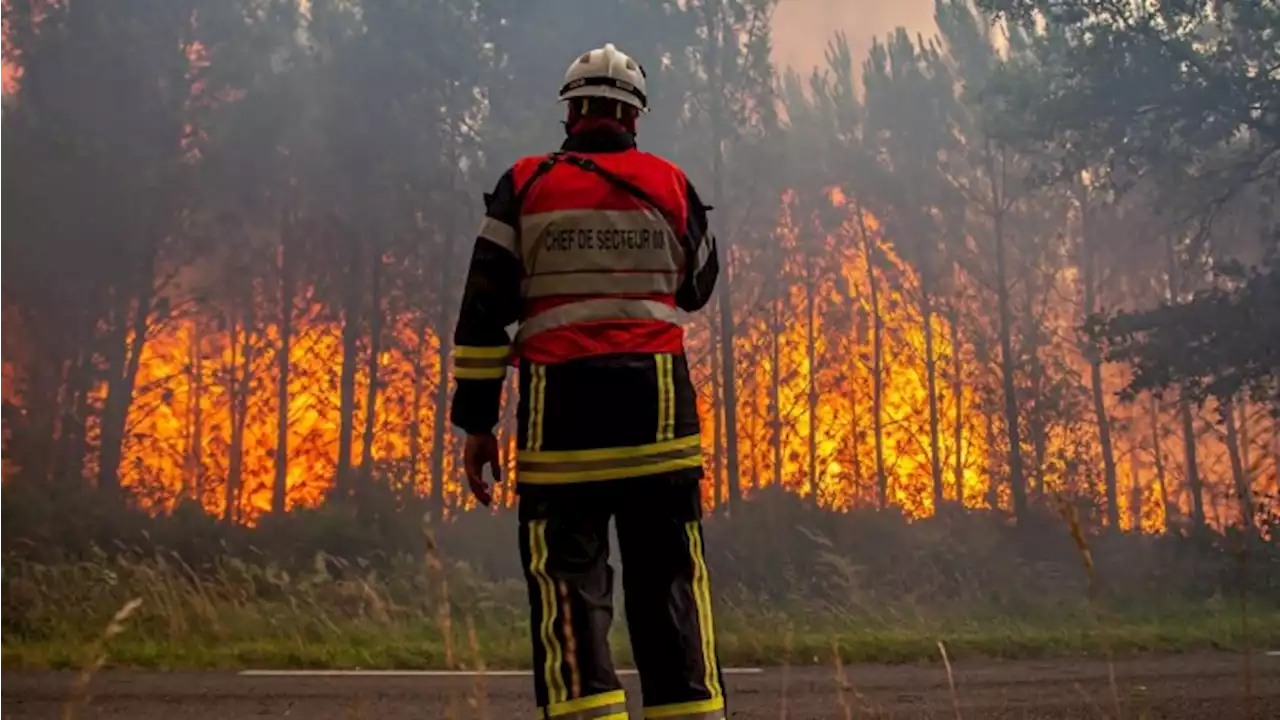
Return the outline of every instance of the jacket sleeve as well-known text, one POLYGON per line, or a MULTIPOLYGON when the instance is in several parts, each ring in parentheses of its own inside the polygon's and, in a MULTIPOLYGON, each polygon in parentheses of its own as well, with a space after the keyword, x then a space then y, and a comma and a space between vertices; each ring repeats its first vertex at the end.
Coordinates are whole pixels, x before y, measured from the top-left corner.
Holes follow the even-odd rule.
POLYGON ((686 179, 687 221, 681 241, 688 259, 684 276, 676 294, 677 307, 687 312, 693 312, 701 309, 707 304, 715 287, 719 269, 716 240, 708 225, 707 212, 711 208, 703 204, 691 182, 686 179))
POLYGON ((518 320, 520 312, 520 281, 522 269, 517 242, 518 209, 516 204, 513 174, 509 169, 499 181, 492 194, 485 194, 486 211, 472 254, 454 337, 453 367, 456 386, 450 413, 451 422, 469 434, 490 434, 498 421, 501 397, 509 359, 511 341, 505 328, 518 320))

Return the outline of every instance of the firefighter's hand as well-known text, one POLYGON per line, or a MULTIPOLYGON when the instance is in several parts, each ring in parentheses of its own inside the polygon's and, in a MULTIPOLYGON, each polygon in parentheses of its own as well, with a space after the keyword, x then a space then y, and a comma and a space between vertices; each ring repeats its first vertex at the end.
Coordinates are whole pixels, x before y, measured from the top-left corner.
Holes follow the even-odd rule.
POLYGON ((493 434, 472 435, 468 434, 465 441, 464 454, 464 463, 465 473, 472 493, 481 504, 487 507, 491 504, 492 496, 490 487, 483 474, 484 465, 489 465, 495 482, 501 481, 501 469, 497 441, 493 434))

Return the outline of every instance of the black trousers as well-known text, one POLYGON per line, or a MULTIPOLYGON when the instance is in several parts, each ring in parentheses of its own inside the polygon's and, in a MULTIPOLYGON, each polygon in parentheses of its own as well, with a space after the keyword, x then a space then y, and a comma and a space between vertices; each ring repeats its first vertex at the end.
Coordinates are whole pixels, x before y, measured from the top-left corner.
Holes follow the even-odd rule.
POLYGON ((581 720, 627 718, 625 698, 613 665, 608 639, 613 613, 613 569, 609 562, 609 521, 616 518, 627 623, 642 688, 646 717, 712 720, 725 717, 723 685, 716 653, 708 574, 703 551, 699 482, 675 476, 655 476, 561 486, 520 486, 520 545, 531 607, 535 692, 542 717, 581 720))

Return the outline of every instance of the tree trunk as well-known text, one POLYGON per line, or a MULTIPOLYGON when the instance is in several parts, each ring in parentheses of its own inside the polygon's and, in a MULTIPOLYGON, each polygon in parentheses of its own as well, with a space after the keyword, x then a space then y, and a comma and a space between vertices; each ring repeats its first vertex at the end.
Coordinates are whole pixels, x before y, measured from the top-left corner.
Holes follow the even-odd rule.
MULTIPOLYGON (((732 238, 727 234, 720 237, 719 320, 721 328, 721 370, 724 402, 725 464, 728 487, 729 512, 731 513, 741 499, 738 450, 736 391, 735 334, 732 285, 733 277, 732 238)), ((707 33, 706 66, 709 77, 710 95, 708 103, 712 152, 712 203, 716 206, 724 206, 724 142, 726 137, 725 82, 721 64, 725 50, 722 23, 722 10, 718 3, 707 3, 702 8, 707 33)))
POLYGON ((1138 464, 1137 443, 1131 443, 1129 452, 1131 489, 1130 505, 1131 521, 1131 530, 1139 535, 1142 531, 1142 515, 1143 495, 1138 464))
POLYGON ((1008 452, 1009 478, 1015 517, 1020 524, 1027 519, 1028 502, 1024 476, 1015 374, 1016 362, 1013 351, 1012 333, 1013 323, 1009 286, 1006 267, 1004 227, 1005 214, 1003 190, 1004 184, 1005 159, 1002 151, 999 164, 1000 181, 995 179, 995 170, 991 171, 993 190, 993 215, 999 331, 1004 409, 1009 448, 1008 452))
POLYGON ((204 498, 203 439, 203 372, 201 327, 199 321, 193 324, 191 350, 191 384, 190 403, 192 407, 191 420, 190 448, 187 459, 189 471, 191 497, 203 505, 204 498))
POLYGON ((850 360, 850 389, 849 393, 852 479, 856 494, 864 490, 861 468, 861 451, 859 415, 860 401, 858 382, 858 363, 860 339, 863 334, 861 322, 861 314, 856 294, 856 286, 849 280, 848 293, 850 320, 850 344, 851 350, 847 356, 850 360))
POLYGON ((255 351, 254 328, 256 324, 252 295, 250 289, 246 294, 244 319, 241 331, 232 323, 232 339, 230 375, 230 406, 231 434, 229 448, 228 474, 226 486, 226 512, 223 520, 232 525, 240 519, 240 504, 243 494, 243 445, 255 351), (238 338, 243 343, 239 352, 240 358, 238 366, 236 343, 238 338))
POLYGON ((1234 487, 1239 502, 1242 525, 1251 534, 1255 529, 1252 492, 1247 472, 1242 461, 1240 442, 1240 435, 1235 414, 1235 403, 1231 399, 1223 402, 1222 413, 1225 424, 1227 447, 1234 487))
POLYGON ((1029 355, 1029 371, 1030 381, 1028 407, 1028 427, 1033 453, 1033 462, 1027 473, 1029 477, 1029 496, 1038 502, 1045 493, 1044 467, 1046 463, 1048 426, 1044 404, 1044 398, 1046 379, 1044 364, 1039 354, 1041 337, 1034 321, 1035 313, 1031 297, 1032 293, 1027 292, 1025 315, 1031 326, 1025 334, 1024 341, 1027 347, 1023 351, 1029 355))
POLYGON ((133 296, 123 292, 115 311, 115 330, 108 352, 108 391, 101 417, 98 480, 98 488, 110 494, 119 494, 119 466, 122 458, 124 434, 141 357, 147 338, 147 330, 154 290, 154 264, 156 247, 147 249, 147 259, 140 265, 133 296))
POLYGON ((939 414, 937 384, 937 364, 934 346, 934 333, 932 325, 933 309, 931 271, 926 268, 921 270, 920 309, 922 319, 924 338, 925 364, 929 410, 931 469, 933 485, 935 513, 942 507, 946 500, 943 484, 942 460, 940 446, 939 414))
POLYGON ((721 353, 721 340, 717 321, 719 306, 719 297, 713 299, 715 315, 708 321, 708 332, 710 339, 709 371, 711 386, 712 428, 713 440, 712 452, 710 459, 711 475, 714 486, 714 499, 716 508, 723 511, 726 507, 725 489, 722 484, 721 471, 722 466, 721 455, 723 444, 722 414, 724 410, 721 388, 720 365, 718 361, 721 353))
POLYGON ((958 506, 963 507, 965 502, 964 481, 964 384, 962 372, 959 299, 952 311, 950 320, 954 414, 953 423, 955 456, 954 469, 955 499, 958 506))
POLYGON ((344 286, 342 341, 342 365, 340 373, 340 419, 335 491, 338 497, 345 500, 350 498, 353 492, 352 461, 352 448, 354 429, 355 401, 355 385, 361 317, 360 281, 361 277, 359 243, 356 237, 345 237, 344 241, 348 243, 348 265, 345 273, 344 286))
POLYGON ((1149 414, 1153 447, 1153 460, 1158 492, 1164 513, 1166 527, 1168 527, 1169 521, 1177 512, 1176 508, 1171 502, 1167 485, 1165 464, 1160 433, 1160 413, 1159 400, 1152 394, 1149 405, 1149 414))
POLYGON ((806 299, 808 314, 807 339, 808 383, 807 405, 808 427, 808 488, 810 499, 815 506, 819 504, 819 482, 817 466, 817 408, 819 397, 817 381, 818 361, 816 353, 817 312, 816 303, 816 263, 810 254, 807 259, 806 278, 806 299))
POLYGON ((773 458, 773 487, 779 491, 782 487, 782 434, 783 426, 780 399, 781 372, 780 331, 782 320, 782 299, 780 295, 773 301, 774 319, 774 331, 771 335, 771 353, 772 371, 770 397, 773 416, 769 424, 772 432, 773 458))
POLYGON ((370 309, 370 346, 367 368, 368 381, 365 402, 365 413, 362 436, 362 448, 360 477, 363 485, 372 481, 374 432, 376 425, 376 420, 383 318, 382 305, 382 285, 383 263, 380 252, 375 247, 373 257, 370 309))
MULTIPOLYGON (((1101 354, 1096 342, 1091 340, 1086 343, 1085 352, 1089 361, 1091 391, 1103 461, 1108 523, 1113 529, 1120 526, 1117 471, 1111 436, 1111 425, 1105 402, 1101 354)), ((1087 188, 1077 184, 1078 203, 1081 216, 1081 259, 1084 313, 1086 318, 1097 312, 1097 259, 1096 244, 1090 219, 1090 211, 1087 188)))
MULTIPOLYGON (((421 420, 423 389, 426 373, 427 332, 428 328, 425 312, 423 313, 416 329, 417 342, 413 356, 413 385, 409 425, 409 470, 408 474, 410 486, 416 493, 419 487, 419 469, 421 457, 421 420)), ((438 406, 435 413, 444 412, 438 406)))
POLYGON ((1184 399, 1180 399, 1180 413, 1183 430, 1184 442, 1185 474, 1187 485, 1191 495, 1192 502, 1193 522, 1197 533, 1206 529, 1206 516, 1204 504, 1202 482, 1198 471, 1197 448, 1197 440, 1194 427, 1194 421, 1190 404, 1184 399))
POLYGON ((987 503, 990 510, 999 510, 999 494, 998 489, 999 483, 995 463, 995 455, 994 451, 996 435, 994 425, 993 412, 984 412, 983 416, 985 420, 985 440, 988 451, 987 455, 988 459, 986 469, 988 481, 987 503))
POLYGON ((875 268, 878 255, 876 249, 878 241, 873 239, 867 229, 862 207, 858 205, 856 209, 867 268, 868 291, 871 305, 872 327, 872 405, 876 482, 878 506, 882 509, 888 507, 888 496, 887 477, 884 459, 883 416, 883 338, 884 324, 879 301, 879 285, 876 280, 875 268))
POLYGON ((277 359, 277 403, 278 407, 276 437, 275 470, 272 492, 272 513, 279 515, 286 511, 288 487, 289 374, 294 304, 293 255, 289 250, 294 225, 292 215, 286 212, 282 226, 278 260, 280 288, 280 347, 277 359))
POLYGON ((52 455, 45 467, 52 467, 47 473, 54 485, 69 488, 77 488, 83 485, 83 467, 85 456, 85 419, 88 413, 88 396, 92 381, 91 361, 87 352, 80 352, 74 360, 66 363, 65 380, 62 384, 65 397, 60 404, 61 415, 50 441, 52 455))

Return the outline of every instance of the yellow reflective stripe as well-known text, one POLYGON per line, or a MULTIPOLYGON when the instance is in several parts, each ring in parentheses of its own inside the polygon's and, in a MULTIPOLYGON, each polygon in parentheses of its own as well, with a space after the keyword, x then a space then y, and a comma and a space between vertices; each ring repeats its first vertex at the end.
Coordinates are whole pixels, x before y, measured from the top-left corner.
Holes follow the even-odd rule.
POLYGON ((459 346, 454 349, 453 363, 455 376, 459 379, 482 380, 505 379, 510 346, 459 346))
POLYGON ((546 378, 546 366, 530 363, 530 397, 526 438, 526 447, 528 451, 538 451, 542 444, 546 378))
POLYGON ((696 456, 656 462, 648 464, 592 470, 565 472, 546 472, 519 470, 516 476, 519 482, 531 484, 561 484, 598 481, 653 475, 685 469, 702 467, 702 458, 700 454, 696 456))
POLYGON ((565 582, 559 581, 556 585, 561 611, 561 627, 564 640, 565 656, 569 672, 569 697, 578 698, 582 695, 580 670, 578 663, 576 641, 572 623, 572 608, 568 596, 568 590, 565 582))
POLYGON ((560 666, 562 655, 559 642, 555 634, 554 625, 557 608, 552 580, 546 572, 548 553, 545 536, 546 520, 534 520, 529 523, 530 538, 530 570, 539 586, 541 605, 540 637, 544 652, 544 679, 547 689, 549 704, 561 703, 567 699, 567 692, 560 673, 560 666))
POLYGON ((674 425, 675 401, 673 370, 673 357, 669 354, 656 354, 655 361, 658 390, 658 421, 656 433, 656 441, 661 442, 668 441, 674 438, 675 429, 674 425))
POLYGON ((714 697, 707 700, 694 701, 660 706, 646 707, 644 711, 646 718, 654 719, 665 718, 693 718, 724 717, 722 711, 724 707, 724 697, 714 697))
MULTIPOLYGON (((616 690, 575 699, 551 704, 546 709, 547 714, 552 717, 561 717, 576 713, 603 708, 608 708, 611 713, 615 710, 607 706, 620 705, 625 706, 626 699, 624 690, 616 690)), ((592 715, 597 718, 604 717, 599 715, 592 715)))
POLYGON ((482 359, 500 359, 504 361, 508 358, 510 351, 509 346, 458 346, 454 348, 455 358, 482 359))
POLYGON ((691 435, 663 442, 631 446, 589 449, 584 450, 523 452, 519 456, 521 461, 541 463, 582 462, 641 457, 662 454, 672 451, 686 449, 692 447, 700 447, 700 435, 691 435))
POLYGON ((724 697, 720 686, 715 647, 714 624, 710 593, 709 575, 704 558, 701 533, 698 521, 690 521, 685 525, 694 572, 692 587, 697 613, 704 667, 704 682, 713 699, 724 697))
POLYGON ((629 714, 625 711, 622 712, 612 713, 601 717, 597 720, 629 720, 629 714))
POLYGON ((505 378, 506 374, 506 368, 505 365, 501 367, 486 368, 454 367, 454 373, 456 378, 466 380, 500 380, 505 378))

